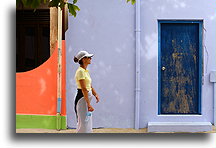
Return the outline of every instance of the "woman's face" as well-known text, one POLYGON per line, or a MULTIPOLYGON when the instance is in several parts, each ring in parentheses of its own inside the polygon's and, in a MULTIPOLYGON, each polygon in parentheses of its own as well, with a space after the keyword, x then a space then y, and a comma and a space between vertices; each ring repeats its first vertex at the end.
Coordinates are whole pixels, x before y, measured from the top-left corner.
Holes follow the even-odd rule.
POLYGON ((91 57, 84 57, 83 59, 83 63, 87 64, 91 64, 91 57))

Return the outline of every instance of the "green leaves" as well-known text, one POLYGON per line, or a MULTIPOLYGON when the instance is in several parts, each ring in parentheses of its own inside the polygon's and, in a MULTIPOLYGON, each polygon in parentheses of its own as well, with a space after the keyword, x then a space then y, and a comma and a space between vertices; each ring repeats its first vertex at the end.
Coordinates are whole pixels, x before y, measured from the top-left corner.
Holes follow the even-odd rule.
POLYGON ((24 7, 28 8, 32 8, 36 10, 36 8, 38 8, 42 2, 45 3, 49 2, 48 7, 56 7, 56 8, 60 7, 62 9, 66 6, 64 5, 68 5, 69 12, 75 17, 76 17, 77 13, 77 11, 80 11, 80 8, 76 5, 75 4, 79 1, 77 0, 73 0, 73 3, 64 2, 66 1, 64 0, 50 0, 52 1, 48 0, 16 0, 16 4, 17 6, 21 3, 22 3, 24 7))
MULTIPOLYGON (((42 0, 16 0, 16 5, 18 6, 21 2, 24 6, 25 7, 29 7, 35 9, 40 5, 42 0)), ((47 0, 43 0, 45 4, 45 1, 47 1, 47 0)))
MULTIPOLYGON (((38 8, 42 2, 45 3, 49 2, 48 6, 51 7, 56 7, 56 8, 60 7, 62 10, 67 4, 69 11, 69 13, 73 15, 75 18, 77 14, 77 11, 80 11, 80 8, 76 5, 75 4, 79 1, 77 0, 73 0, 73 3, 64 2, 66 1, 64 0, 50 0, 52 1, 48 0, 16 0, 16 4, 17 6, 21 3, 25 6, 23 7, 28 7, 32 8, 36 10, 36 8, 38 8)), ((133 6, 135 4, 136 0, 126 0, 128 4, 128 1, 129 3, 130 1, 133 6)))
POLYGON ((61 7, 59 8, 63 9, 66 3, 66 2, 63 1, 65 0, 53 0, 49 2, 48 6, 51 7, 57 7, 55 8, 61 7))
POLYGON ((60 2, 59 6, 62 10, 63 9, 66 3, 66 2, 63 1, 65 0, 60 0, 60 2))
POLYGON ((77 11, 80 11, 80 8, 76 5, 74 4, 77 3, 78 0, 73 0, 73 4, 66 2, 63 0, 53 0, 51 1, 50 1, 48 6, 51 7, 56 7, 56 8, 60 7, 62 10, 65 6, 66 5, 67 5, 69 10, 69 13, 73 15, 75 18, 77 14, 77 11))
POLYGON ((32 0, 31 7, 35 9, 41 4, 41 1, 39 0, 32 0))
POLYGON ((133 6, 136 2, 136 0, 127 0, 127 4, 128 2, 132 2, 131 3, 133 6))
POLYGON ((54 7, 58 8, 58 7, 60 0, 53 0, 49 2, 48 7, 54 7))
POLYGON ((73 0, 73 4, 77 3, 78 0, 73 0))
POLYGON ((74 4, 76 4, 78 0, 73 0, 73 4, 69 3, 67 3, 69 12, 71 14, 75 17, 76 17, 77 13, 77 11, 80 11, 80 8, 76 5, 74 4))
POLYGON ((23 4, 24 7, 29 8, 33 8, 34 10, 35 11, 37 7, 39 7, 42 2, 43 1, 45 3, 47 3, 48 0, 20 0, 16 0, 16 4, 17 8, 20 4, 23 4))
POLYGON ((78 0, 73 0, 73 4, 68 3, 68 8, 70 13, 75 17, 76 17, 77 13, 77 11, 80 11, 80 8, 76 5, 74 4, 76 4, 78 0))
POLYGON ((77 14, 76 10, 77 11, 80 11, 80 8, 77 6, 73 4, 69 3, 67 3, 68 5, 69 13, 71 13, 75 18, 77 14))

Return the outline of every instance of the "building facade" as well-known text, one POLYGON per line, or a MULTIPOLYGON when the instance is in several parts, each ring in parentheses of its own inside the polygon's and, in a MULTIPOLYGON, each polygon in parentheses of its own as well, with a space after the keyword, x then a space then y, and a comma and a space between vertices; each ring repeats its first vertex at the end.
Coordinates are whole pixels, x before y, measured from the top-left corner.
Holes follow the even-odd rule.
POLYGON ((34 128, 57 129, 55 128, 65 129, 67 128, 66 123, 66 90, 65 85, 66 87, 65 50, 65 32, 67 28, 67 8, 63 9, 62 18, 63 18, 62 23, 62 67, 62 86, 61 90, 62 94, 61 108, 60 113, 61 111, 61 120, 57 123, 57 103, 59 99, 57 99, 57 90, 58 56, 57 34, 58 20, 58 15, 57 8, 49 8, 48 4, 42 4, 35 10, 31 8, 26 8, 20 3, 16 10, 16 80, 16 128, 34 128))
POLYGON ((136 5, 127 4, 124 0, 98 0, 90 1, 85 0, 77 2, 81 10, 78 14, 76 18, 69 17, 69 28, 66 34, 66 89, 67 111, 67 126, 70 128, 76 128, 76 122, 74 108, 74 98, 76 94, 76 87, 74 77, 75 72, 78 66, 73 62, 73 58, 79 50, 86 50, 94 54, 91 65, 89 65, 90 74, 93 80, 93 86, 97 91, 102 101, 97 105, 93 99, 94 112, 93 123, 95 128, 103 127, 106 128, 144 128, 149 127, 153 131, 160 131, 162 126, 174 127, 174 129, 169 128, 166 130, 181 131, 196 131, 198 128, 202 130, 209 130, 214 123, 214 83, 210 79, 210 74, 216 70, 216 60, 215 62, 216 48, 215 42, 216 36, 216 11, 215 1, 193 0, 163 0, 159 1, 153 0, 143 0, 137 1, 136 5), (183 129, 181 125, 192 126, 191 130, 183 129))

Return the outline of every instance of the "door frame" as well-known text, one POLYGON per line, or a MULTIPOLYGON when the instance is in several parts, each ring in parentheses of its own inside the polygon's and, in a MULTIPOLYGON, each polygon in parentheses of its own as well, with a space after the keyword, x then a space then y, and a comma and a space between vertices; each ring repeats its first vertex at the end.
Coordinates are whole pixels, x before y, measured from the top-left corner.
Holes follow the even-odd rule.
MULTIPOLYGON (((158 115, 167 115, 165 114, 161 114, 161 79, 161 24, 166 23, 173 23, 171 24, 178 23, 193 23, 199 24, 199 59, 199 77, 198 84, 199 82, 198 91, 198 114, 191 114, 194 115, 201 115, 202 113, 202 103, 201 98, 202 92, 202 84, 203 66, 203 31, 203 20, 158 20, 158 115)), ((177 115, 192 115, 190 114, 174 114, 177 115)), ((169 115, 171 114, 166 114, 169 115)))

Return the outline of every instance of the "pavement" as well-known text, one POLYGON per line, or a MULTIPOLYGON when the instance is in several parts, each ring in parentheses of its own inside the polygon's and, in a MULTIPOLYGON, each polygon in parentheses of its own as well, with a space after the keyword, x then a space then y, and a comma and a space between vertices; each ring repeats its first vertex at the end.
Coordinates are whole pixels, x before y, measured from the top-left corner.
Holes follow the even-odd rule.
MULTIPOLYGON (((147 128, 143 128, 138 130, 131 128, 101 128, 99 129, 93 129, 93 133, 148 133, 147 130, 147 128)), ((75 129, 71 129, 61 130, 60 131, 53 129, 16 129, 16 133, 76 133, 76 130, 75 129)), ((213 125, 213 130, 208 132, 200 132, 203 133, 216 133, 216 127, 214 126, 213 125)))
MULTIPOLYGON (((147 133, 147 129, 146 128, 137 130, 130 128, 126 129, 124 128, 102 128, 98 129, 93 129, 93 133, 147 133)), ((16 133, 76 133, 76 130, 75 129, 71 129, 61 130, 60 131, 53 129, 16 129, 16 133)))

